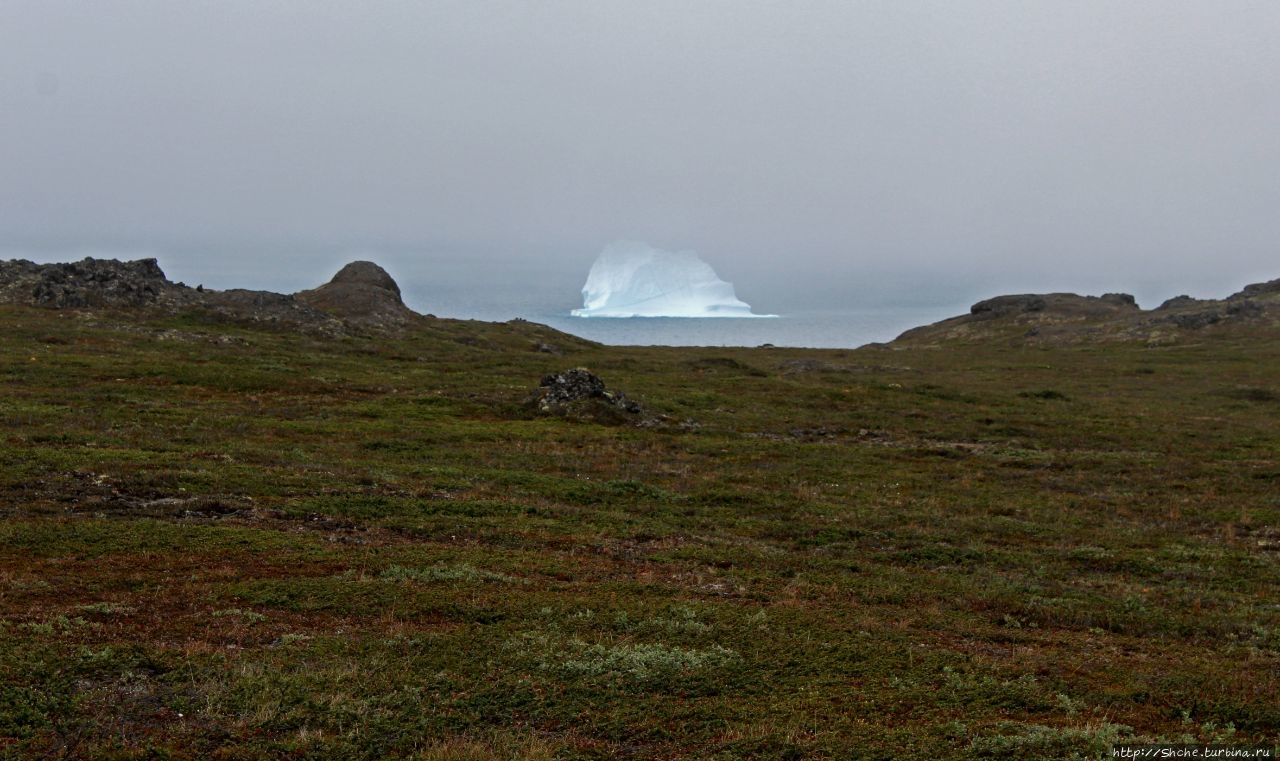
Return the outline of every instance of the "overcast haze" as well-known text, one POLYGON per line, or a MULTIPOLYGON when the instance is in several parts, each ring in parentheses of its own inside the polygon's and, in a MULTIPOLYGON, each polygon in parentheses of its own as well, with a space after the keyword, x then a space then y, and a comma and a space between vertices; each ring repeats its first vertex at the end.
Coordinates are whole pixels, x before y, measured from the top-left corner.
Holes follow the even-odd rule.
POLYGON ((870 298, 869 288, 907 295, 914 280, 931 292, 953 286, 965 298, 1013 290, 1127 290, 1148 301, 1174 295, 1223 296, 1248 282, 1280 276, 1280 2, 1220 0, 848 2, 478 2, 192 2, 0 0, 0 252, 50 260, 81 252, 150 252, 177 278, 244 286, 310 287, 352 251, 416 262, 415 273, 463 256, 527 273, 538 266, 571 273, 575 290, 602 247, 620 237, 699 253, 762 312, 807 290, 827 299, 870 298))

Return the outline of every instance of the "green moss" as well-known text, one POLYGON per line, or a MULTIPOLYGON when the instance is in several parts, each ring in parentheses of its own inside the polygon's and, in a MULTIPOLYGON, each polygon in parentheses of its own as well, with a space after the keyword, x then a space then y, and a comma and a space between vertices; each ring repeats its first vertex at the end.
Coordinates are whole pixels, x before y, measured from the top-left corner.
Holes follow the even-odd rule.
POLYGON ((1274 743, 1280 693, 1263 675, 1280 665, 1275 477, 1280 440, 1270 399, 1280 366, 1280 342, 1223 337, 1155 350, 1119 343, 1035 349, 995 346, 847 350, 603 348, 534 326, 433 321, 403 335, 329 340, 189 319, 66 318, 53 311, 4 308, 0 351, 0 737, 13 757, 429 758, 507 756, 751 758, 942 757, 1092 757, 1112 738, 1219 738, 1230 724, 1233 742, 1274 743), (647 427, 532 416, 521 406, 544 373, 584 364, 653 414, 647 427), (531 348, 548 340, 566 351, 557 358, 531 348))

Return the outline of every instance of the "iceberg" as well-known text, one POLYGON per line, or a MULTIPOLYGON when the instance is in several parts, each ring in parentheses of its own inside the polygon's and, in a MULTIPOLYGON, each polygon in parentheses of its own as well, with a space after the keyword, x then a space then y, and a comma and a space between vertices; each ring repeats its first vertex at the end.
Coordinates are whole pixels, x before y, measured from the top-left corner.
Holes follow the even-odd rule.
POLYGON ((571 310, 572 317, 636 317, 773 317, 777 315, 755 315, 748 304, 738 299, 731 283, 721 280, 710 266, 691 251, 664 251, 639 242, 621 241, 606 246, 592 266, 583 289, 583 308, 571 310))

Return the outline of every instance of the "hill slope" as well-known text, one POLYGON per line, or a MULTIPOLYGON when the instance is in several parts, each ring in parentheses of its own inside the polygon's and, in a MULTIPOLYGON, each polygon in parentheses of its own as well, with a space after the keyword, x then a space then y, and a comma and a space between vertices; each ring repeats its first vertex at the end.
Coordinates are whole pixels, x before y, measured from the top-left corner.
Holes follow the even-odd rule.
POLYGON ((0 315, 0 744, 12 758, 832 758, 1106 758, 1114 741, 1276 742, 1280 716, 1280 520, 1280 343, 1211 327, 1195 342, 967 343, 846 350, 605 348, 531 324, 419 319, 392 330, 299 331, 279 322, 212 319, 206 311, 2 306, 0 315), (539 381, 584 365, 647 412, 635 422, 539 410, 539 381))

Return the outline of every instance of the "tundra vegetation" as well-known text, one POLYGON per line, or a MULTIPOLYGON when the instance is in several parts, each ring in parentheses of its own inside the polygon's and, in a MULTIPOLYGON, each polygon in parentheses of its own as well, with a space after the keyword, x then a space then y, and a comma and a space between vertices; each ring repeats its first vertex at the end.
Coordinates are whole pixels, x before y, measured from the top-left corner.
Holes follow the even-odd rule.
POLYGON ((1276 744, 1280 737, 1280 351, 1275 332, 1223 329, 1172 342, 1031 343, 995 333, 980 341, 843 350, 601 347, 527 322, 492 324, 426 318, 399 331, 319 335, 198 316, 0 306, 0 754, 12 758, 199 759, 1106 758, 1112 742, 1186 741, 1276 744), (548 412, 529 402, 542 376, 587 366, 642 411, 567 406, 548 412))

